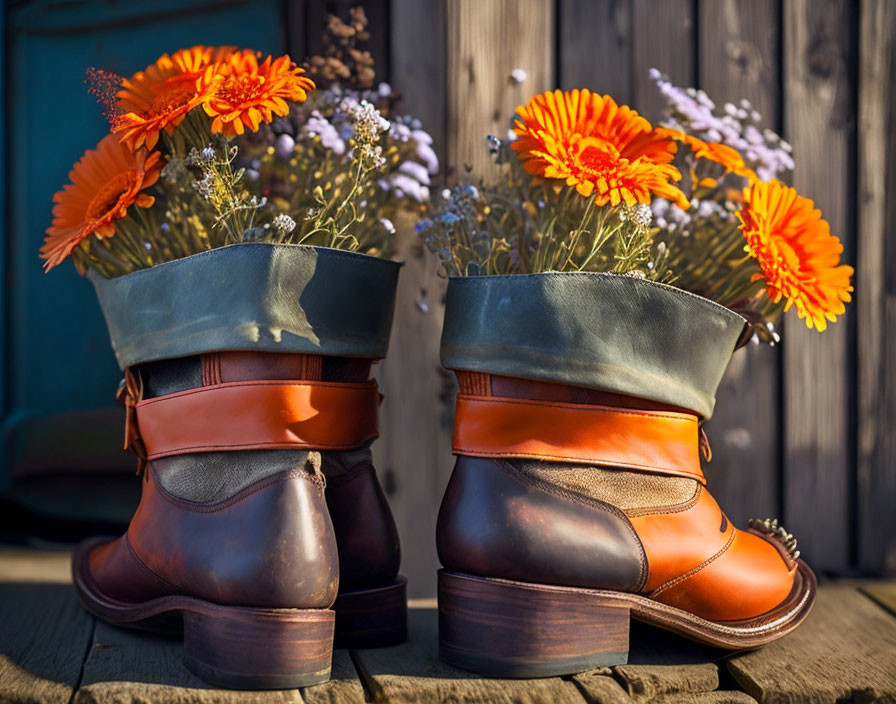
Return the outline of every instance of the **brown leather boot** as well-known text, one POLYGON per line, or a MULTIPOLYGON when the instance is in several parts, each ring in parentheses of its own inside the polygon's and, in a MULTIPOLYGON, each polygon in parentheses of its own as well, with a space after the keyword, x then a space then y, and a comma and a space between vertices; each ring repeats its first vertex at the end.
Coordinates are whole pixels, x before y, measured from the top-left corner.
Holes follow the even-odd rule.
POLYGON ((73 557, 74 584, 84 605, 99 617, 122 627, 183 629, 185 665, 208 682, 236 688, 290 688, 324 682, 329 676, 335 629, 347 643, 392 642, 404 634, 404 580, 397 577, 399 552, 394 524, 364 451, 377 435, 378 389, 368 378, 371 361, 385 356, 399 264, 326 248, 246 243, 206 252, 115 279, 93 278, 126 382, 121 393, 128 409, 127 442, 141 459, 143 497, 126 534, 116 540, 94 540, 80 547, 73 557), (340 585, 340 561, 347 579, 340 585), (334 485, 325 492, 328 473, 334 485), (352 534, 364 529, 364 541, 352 534))
POLYGON ((440 656, 454 665, 498 677, 552 676, 627 662, 629 617, 723 648, 741 649, 761 646, 793 630, 809 614, 816 588, 815 576, 795 551, 795 540, 773 521, 751 521, 746 531, 736 530, 708 492, 700 461, 701 419, 711 414, 714 391, 744 324, 739 316, 697 297, 633 278, 551 274, 528 277, 483 277, 473 280, 452 280, 448 294, 442 363, 456 370, 459 388, 453 444, 458 460, 443 501, 438 522, 440 656), (703 345, 720 346, 719 354, 707 353, 703 345))

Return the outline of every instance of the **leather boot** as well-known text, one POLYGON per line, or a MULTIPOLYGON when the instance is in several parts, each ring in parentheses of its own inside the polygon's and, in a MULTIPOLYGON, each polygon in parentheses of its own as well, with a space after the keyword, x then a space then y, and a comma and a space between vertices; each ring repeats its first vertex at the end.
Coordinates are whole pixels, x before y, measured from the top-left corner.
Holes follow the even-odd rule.
POLYGON ((128 410, 126 442, 139 457, 143 496, 126 534, 116 540, 93 540, 81 546, 73 556, 73 577, 80 599, 92 613, 116 625, 150 629, 183 627, 185 666, 210 683, 237 688, 293 688, 328 680, 335 630, 366 644, 372 639, 394 641, 404 629, 404 581, 397 578, 398 545, 393 522, 370 464, 356 459, 377 435, 379 393, 368 377, 371 361, 385 355, 399 265, 370 257, 310 247, 249 244, 223 248, 111 280, 93 278, 126 380, 120 393, 128 410), (378 547, 376 570, 340 585, 340 563, 371 565, 372 544, 378 547), (347 527, 366 522, 369 527, 366 546, 353 543, 347 527), (345 471, 325 495, 326 478, 335 457, 345 471), (359 634, 358 613, 375 612, 359 634))
POLYGON ((746 530, 737 530, 709 494, 700 461, 700 448, 709 453, 700 425, 712 412, 715 391, 731 353, 744 338, 745 321, 727 309, 682 291, 629 277, 554 273, 541 275, 452 279, 449 285, 442 353, 443 364, 457 373, 459 390, 453 444, 457 460, 438 519, 440 656, 456 666, 499 677, 550 677, 627 662, 629 617, 634 618, 717 647, 742 650, 763 645, 793 630, 807 615, 815 598, 816 578, 796 550, 796 541, 774 521, 751 520, 746 530))

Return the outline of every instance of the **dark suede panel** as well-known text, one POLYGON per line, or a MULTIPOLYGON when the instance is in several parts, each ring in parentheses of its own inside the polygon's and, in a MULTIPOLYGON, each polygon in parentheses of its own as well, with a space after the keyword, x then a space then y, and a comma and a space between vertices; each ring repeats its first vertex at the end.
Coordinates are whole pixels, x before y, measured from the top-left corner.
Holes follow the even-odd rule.
POLYGON ((712 415, 716 390, 746 323, 745 319, 725 307, 679 289, 631 277, 610 274, 554 272, 528 275, 457 277, 449 281, 441 353, 442 364, 448 368, 562 383, 648 399, 694 411, 705 419, 712 415))

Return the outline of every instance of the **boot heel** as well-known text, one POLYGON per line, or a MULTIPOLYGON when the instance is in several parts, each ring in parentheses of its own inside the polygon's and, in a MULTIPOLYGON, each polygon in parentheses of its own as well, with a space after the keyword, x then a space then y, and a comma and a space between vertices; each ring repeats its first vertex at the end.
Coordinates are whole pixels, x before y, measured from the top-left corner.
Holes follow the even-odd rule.
POLYGON ((393 583, 380 587, 340 593, 332 608, 336 613, 335 640, 334 647, 355 649, 384 647, 398 644, 407 640, 407 613, 406 578, 400 575, 393 583))
POLYGON ((629 608, 611 599, 589 590, 483 578, 440 570, 438 589, 439 623, 439 652, 441 659, 455 666, 490 676, 505 678, 552 677, 627 662, 629 641, 629 608))
POLYGON ((321 609, 260 609, 244 607, 225 607, 201 601, 198 606, 184 609, 184 664, 192 672, 205 681, 224 687, 238 689, 289 689, 326 682, 330 676, 334 627, 334 611, 321 609))

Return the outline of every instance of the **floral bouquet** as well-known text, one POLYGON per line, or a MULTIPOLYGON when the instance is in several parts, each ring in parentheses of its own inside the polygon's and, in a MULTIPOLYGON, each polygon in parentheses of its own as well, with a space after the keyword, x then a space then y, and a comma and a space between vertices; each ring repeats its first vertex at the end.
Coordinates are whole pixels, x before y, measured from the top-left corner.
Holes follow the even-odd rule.
POLYGON ((69 173, 70 183, 54 196, 53 221, 40 253, 47 271, 71 256, 80 274, 91 268, 107 279, 225 245, 243 242, 310 244, 386 256, 394 229, 390 217, 396 210, 427 208, 429 177, 439 169, 431 138, 413 118, 390 114, 395 96, 387 84, 376 85, 372 58, 357 46, 367 38, 364 11, 355 9, 348 23, 331 16, 325 41, 326 55, 310 59, 306 71, 286 55, 276 58, 246 49, 197 46, 161 56, 154 64, 126 79, 96 68, 88 71, 90 89, 104 105, 111 130, 93 150, 88 150, 69 173))
POLYGON ((678 88, 656 70, 650 74, 669 103, 669 114, 662 126, 654 127, 634 110, 587 90, 555 91, 538 95, 519 108, 506 139, 488 136, 488 145, 501 171, 495 183, 458 186, 445 192, 432 217, 417 226, 448 274, 459 276, 548 272, 610 272, 672 285, 727 306, 749 319, 757 336, 773 344, 778 338, 772 323, 793 305, 809 327, 820 331, 844 311, 844 303, 850 300, 852 268, 839 262, 843 247, 812 202, 785 184, 794 169, 789 145, 775 132, 759 129, 760 116, 747 101, 725 105, 720 114, 705 92, 678 88))

